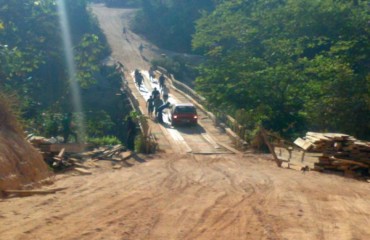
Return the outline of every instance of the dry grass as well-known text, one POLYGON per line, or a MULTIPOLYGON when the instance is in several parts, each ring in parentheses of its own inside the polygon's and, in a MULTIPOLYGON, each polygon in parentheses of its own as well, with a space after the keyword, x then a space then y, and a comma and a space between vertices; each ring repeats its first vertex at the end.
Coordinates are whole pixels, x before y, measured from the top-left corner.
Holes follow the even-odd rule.
POLYGON ((22 127, 19 120, 18 121, 17 107, 18 103, 17 98, 13 95, 2 93, 0 93, 0 129, 7 129, 11 131, 15 132, 21 135, 23 134, 22 127))

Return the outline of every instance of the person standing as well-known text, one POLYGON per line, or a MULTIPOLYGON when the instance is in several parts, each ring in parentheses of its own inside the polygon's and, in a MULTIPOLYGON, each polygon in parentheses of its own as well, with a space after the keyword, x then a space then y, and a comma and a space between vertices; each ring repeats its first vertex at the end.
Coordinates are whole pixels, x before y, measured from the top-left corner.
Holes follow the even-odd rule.
POLYGON ((167 101, 169 97, 169 90, 165 85, 161 90, 162 98, 164 102, 168 102, 167 101))
POLYGON ((158 106, 157 113, 157 119, 159 123, 163 123, 163 110, 167 108, 170 108, 171 104, 170 106, 170 102, 167 102, 165 103, 159 107, 158 106))
POLYGON ((128 117, 127 118, 126 124, 127 134, 127 140, 126 145, 127 143, 127 148, 130 150, 134 150, 135 142, 136 128, 136 124, 133 120, 131 116, 130 116, 128 117))
POLYGON ((58 134, 58 123, 56 119, 54 114, 53 113, 50 117, 49 121, 47 122, 45 127, 46 129, 46 136, 49 137, 56 137, 58 134))
POLYGON ((153 96, 150 96, 147 101, 146 105, 148 110, 148 113, 149 117, 153 117, 152 116, 154 109, 154 100, 153 96))
POLYGON ((143 51, 144 47, 142 43, 141 42, 138 48, 141 54, 143 51))
POLYGON ((165 82, 165 78, 163 74, 164 73, 162 73, 159 78, 160 89, 161 88, 163 88, 165 82))
POLYGON ((160 93, 157 89, 155 86, 152 92, 152 95, 155 100, 158 96, 159 98, 160 93))
POLYGON ((143 77, 140 71, 136 69, 134 75, 135 79, 135 83, 136 83, 139 89, 140 89, 141 85, 143 81, 143 77))
POLYGON ((154 70, 152 66, 151 66, 149 70, 149 77, 150 81, 153 81, 154 79, 154 70))
POLYGON ((158 96, 160 95, 157 95, 154 99, 154 104, 155 116, 157 116, 157 111, 158 109, 163 103, 162 99, 158 96))
POLYGON ((140 73, 138 69, 135 69, 134 74, 135 81, 137 78, 140 73))
POLYGON ((139 73, 137 81, 138 88, 140 89, 143 81, 143 77, 141 73, 139 73))
POLYGON ((72 135, 74 136, 76 142, 78 142, 77 135, 78 134, 74 133, 72 129, 74 124, 73 125, 72 118, 72 113, 70 112, 66 114, 62 121, 63 131, 63 139, 64 139, 63 143, 67 143, 68 141, 69 136, 72 135))

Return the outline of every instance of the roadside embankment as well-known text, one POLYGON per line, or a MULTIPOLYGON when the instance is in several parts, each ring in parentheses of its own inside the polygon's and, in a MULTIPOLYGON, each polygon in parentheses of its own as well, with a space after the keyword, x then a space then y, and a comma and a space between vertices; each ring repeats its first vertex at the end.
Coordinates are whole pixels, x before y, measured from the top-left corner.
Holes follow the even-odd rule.
POLYGON ((41 154, 29 143, 24 139, 23 135, 17 126, 17 120, 11 112, 9 106, 0 100, 0 175, 0 197, 3 190, 15 189, 19 189, 32 186, 50 176, 51 173, 43 159, 41 154))

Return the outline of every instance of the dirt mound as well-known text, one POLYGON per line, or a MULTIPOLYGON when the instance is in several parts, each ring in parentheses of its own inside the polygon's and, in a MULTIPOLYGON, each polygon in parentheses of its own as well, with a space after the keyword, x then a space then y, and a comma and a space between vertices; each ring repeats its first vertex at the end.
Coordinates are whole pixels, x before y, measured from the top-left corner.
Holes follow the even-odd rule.
POLYGON ((24 186, 31 185, 43 179, 47 178, 51 174, 40 153, 36 150, 20 136, 14 132, 2 129, 0 133, 0 190, 13 189, 18 189, 24 186))
POLYGON ((12 189, 19 189, 23 187, 31 186, 51 175, 49 170, 40 153, 35 149, 25 140, 20 132, 17 122, 8 105, 0 98, 0 174, 0 196, 1 194, 1 190, 12 189))

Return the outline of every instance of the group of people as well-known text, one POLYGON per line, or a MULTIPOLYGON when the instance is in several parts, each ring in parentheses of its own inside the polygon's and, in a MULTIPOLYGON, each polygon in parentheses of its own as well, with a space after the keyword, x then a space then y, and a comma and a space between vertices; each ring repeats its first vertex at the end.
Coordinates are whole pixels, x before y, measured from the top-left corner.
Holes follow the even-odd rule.
MULTIPOLYGON (((165 87, 165 77, 163 73, 162 73, 159 78, 159 86, 161 89, 165 87)), ((154 81, 155 77, 154 68, 152 67, 151 66, 148 72, 149 72, 149 77, 150 81, 154 81)))
MULTIPOLYGON (((155 87, 151 94, 151 95, 147 101, 147 102, 148 115, 151 117, 155 116, 158 121, 162 123, 163 121, 162 115, 162 111, 166 108, 168 108, 170 103, 168 103, 169 94, 169 90, 165 84, 165 78, 164 74, 161 74, 158 79, 159 83, 159 87, 160 91, 155 87), (159 108, 163 105, 164 108, 159 108)), ((139 90, 142 84, 144 79, 144 78, 141 72, 137 69, 134 72, 134 78, 135 82, 139 88, 139 90)), ((150 66, 149 73, 149 78, 151 82, 153 82, 155 78, 154 68, 150 66)))
MULTIPOLYGON (((169 91, 167 87, 165 86, 164 81, 165 83, 165 78, 163 74, 159 77, 159 80, 161 92, 155 87, 154 88, 150 96, 147 101, 148 116, 153 117, 153 112, 155 117, 159 123, 163 123, 163 110, 170 107, 170 102, 168 101, 169 95, 169 91)), ((154 80, 154 75, 150 68, 149 72, 149 76, 152 82, 153 78, 154 80)))

